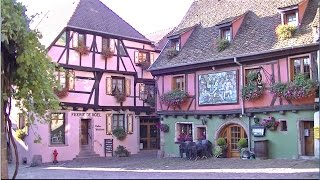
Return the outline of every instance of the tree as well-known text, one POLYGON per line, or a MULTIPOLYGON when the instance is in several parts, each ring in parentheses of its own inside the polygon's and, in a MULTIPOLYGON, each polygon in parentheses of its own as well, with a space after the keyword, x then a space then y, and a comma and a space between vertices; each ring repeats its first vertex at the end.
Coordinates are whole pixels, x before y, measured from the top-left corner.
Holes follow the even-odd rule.
MULTIPOLYGON (((14 142, 11 130, 11 119, 9 118, 11 107, 11 102, 13 98, 18 102, 17 107, 24 113, 30 112, 27 124, 28 125, 34 124, 35 120, 42 122, 49 122, 48 110, 55 110, 59 109, 59 101, 57 97, 54 93, 53 88, 58 86, 54 76, 55 66, 47 56, 46 53, 45 47, 41 45, 38 38, 42 38, 40 33, 29 28, 30 19, 25 14, 26 8, 20 3, 18 3, 14 0, 1 0, 1 21, 2 25, 1 34, 1 70, 3 73, 1 77, 1 84, 2 96, 1 107, 2 113, 1 122, 1 139, 5 141, 6 137, 5 132, 8 132, 8 141, 11 142, 15 150, 16 162, 16 168, 13 176, 13 180, 16 177, 19 165, 19 160, 16 145, 14 142)), ((1 158, 2 162, 1 179, 8 179, 7 166, 7 158, 5 153, 1 153, 1 158)), ((5 143, 2 143, 2 151, 6 152, 7 148, 5 143)))

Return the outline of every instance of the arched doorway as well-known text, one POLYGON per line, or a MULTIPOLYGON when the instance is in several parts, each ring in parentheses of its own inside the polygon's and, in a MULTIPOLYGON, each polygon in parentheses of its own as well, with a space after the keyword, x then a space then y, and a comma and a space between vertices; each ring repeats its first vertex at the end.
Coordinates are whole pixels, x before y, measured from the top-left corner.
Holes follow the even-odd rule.
POLYGON ((241 137, 242 138, 246 138, 247 140, 247 135, 244 128, 237 124, 229 124, 220 131, 219 136, 219 137, 223 137, 226 139, 227 143, 227 157, 239 157, 240 155, 237 145, 237 144, 241 137))

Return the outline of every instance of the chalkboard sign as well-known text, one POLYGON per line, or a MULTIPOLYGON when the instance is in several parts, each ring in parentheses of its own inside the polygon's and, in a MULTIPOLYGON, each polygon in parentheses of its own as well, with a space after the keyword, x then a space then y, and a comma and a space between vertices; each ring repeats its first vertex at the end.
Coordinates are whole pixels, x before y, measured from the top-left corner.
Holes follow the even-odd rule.
POLYGON ((106 153, 112 153, 112 157, 113 155, 113 139, 104 139, 105 151, 105 156, 106 158, 106 153))

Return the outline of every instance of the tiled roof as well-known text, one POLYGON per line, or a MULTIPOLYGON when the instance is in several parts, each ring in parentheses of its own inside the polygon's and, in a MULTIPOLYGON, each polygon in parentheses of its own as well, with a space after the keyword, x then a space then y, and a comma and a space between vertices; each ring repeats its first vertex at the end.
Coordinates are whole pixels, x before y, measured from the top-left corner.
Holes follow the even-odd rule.
POLYGON ((178 36, 192 29, 198 25, 196 23, 196 25, 189 27, 184 28, 176 31, 171 32, 168 37, 169 38, 174 36, 178 36))
POLYGON ((167 37, 169 35, 174 31, 174 28, 170 28, 168 29, 162 30, 148 34, 146 34, 146 37, 152 41, 153 42, 154 42, 156 50, 160 50, 160 52, 165 45, 168 40, 167 37))
POLYGON ((149 41, 149 40, 136 30, 129 24, 120 17, 110 9, 104 4, 98 0, 80 0, 78 5, 74 12, 67 25, 69 26, 86 29, 94 31, 101 32, 108 34, 111 34, 119 36, 131 38, 140 40, 149 41))
POLYGON ((306 10, 300 27, 297 31, 293 38, 279 41, 275 33, 275 29, 281 22, 281 18, 277 8, 284 7, 298 4, 302 0, 213 0, 199 0, 194 1, 184 18, 177 27, 176 31, 193 26, 198 23, 201 23, 195 29, 177 56, 171 59, 166 58, 164 49, 153 65, 148 70, 157 70, 206 62, 221 60, 237 56, 244 56, 250 54, 264 52, 272 50, 278 50, 289 47, 313 43, 312 25, 315 19, 319 19, 319 13, 316 14, 319 0, 309 0, 308 6, 306 10), (215 43, 218 38, 219 33, 219 29, 216 25, 229 18, 236 17, 247 12, 239 30, 228 48, 218 53, 215 43))

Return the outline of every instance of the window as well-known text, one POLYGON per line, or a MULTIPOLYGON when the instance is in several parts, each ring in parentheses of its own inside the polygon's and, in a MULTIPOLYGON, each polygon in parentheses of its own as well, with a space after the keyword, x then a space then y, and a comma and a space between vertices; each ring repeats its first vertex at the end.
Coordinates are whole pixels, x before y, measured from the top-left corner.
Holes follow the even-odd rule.
POLYGON ((224 39, 229 41, 230 43, 231 39, 231 28, 225 28, 220 30, 221 32, 221 39, 224 39))
POLYGON ((206 139, 206 127, 197 127, 197 140, 202 140, 206 139))
POLYGON ((69 90, 75 90, 75 72, 73 71, 57 71, 55 72, 56 78, 56 79, 60 85, 62 89, 67 88, 69 88, 69 90))
POLYGON ((78 34, 78 46, 81 44, 85 45, 86 43, 86 38, 85 34, 78 34))
POLYGON ((311 79, 311 61, 309 57, 310 56, 303 56, 305 57, 300 57, 291 59, 291 79, 293 79, 295 75, 299 73, 303 73, 307 77, 311 79))
POLYGON ((102 38, 102 42, 101 51, 106 50, 104 49, 110 48, 110 39, 108 38, 102 38))
POLYGON ((139 87, 139 97, 141 100, 145 100, 149 98, 153 98, 154 97, 154 93, 155 89, 154 85, 142 84, 140 84, 139 87))
POLYGON ((114 95, 117 91, 121 93, 125 93, 124 82, 125 79, 121 77, 112 77, 112 92, 114 95))
POLYGON ((117 128, 121 128, 125 129, 125 118, 124 114, 113 114, 112 127, 113 130, 117 128))
POLYGON ((65 46, 66 42, 66 32, 63 32, 62 34, 56 43, 56 45, 58 45, 65 46))
POLYGON ((173 89, 177 89, 184 90, 185 88, 185 83, 184 76, 175 76, 177 77, 173 77, 172 89, 175 90, 173 89))
POLYGON ((260 72, 260 68, 252 68, 250 69, 246 69, 245 72, 245 84, 250 83, 248 81, 248 77, 249 73, 257 73, 257 79, 255 80, 259 81, 258 80, 262 81, 262 76, 260 72), (259 75, 259 80, 258 78, 259 75))
POLYGON ((289 12, 284 15, 285 19, 284 20, 284 24, 288 24, 296 26, 298 25, 297 14, 296 16, 296 11, 293 11, 289 12))
POLYGON ((18 114, 19 118, 18 117, 19 122, 17 124, 19 129, 22 129, 26 127, 27 119, 27 118, 26 114, 20 113, 18 114))
POLYGON ((176 39, 171 39, 171 47, 177 51, 180 51, 180 38, 174 38, 176 39))
POLYGON ((193 141, 193 134, 192 123, 176 123, 176 131, 175 138, 176 136, 176 141, 180 142, 183 141, 193 141))
POLYGON ((66 72, 64 71, 57 71, 56 74, 56 79, 60 85, 62 89, 63 88, 66 88, 67 87, 66 78, 66 72))
POLYGON ((84 34, 82 34, 74 32, 72 40, 72 46, 74 47, 78 47, 80 44, 85 45, 86 45, 86 35, 84 34))
POLYGON ((145 52, 139 52, 138 57, 138 61, 141 62, 148 62, 149 60, 149 54, 145 52))
POLYGON ((51 140, 51 144, 65 144, 65 114, 63 113, 52 113, 51 115, 50 130, 51 140))
POLYGON ((280 131, 287 131, 287 121, 283 120, 281 120, 280 123, 280 131))

